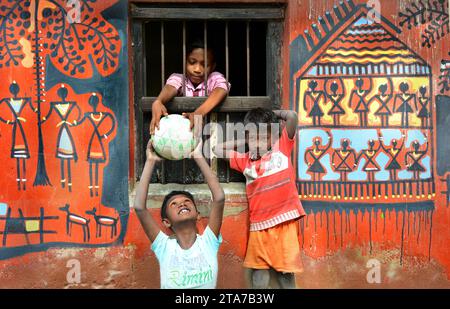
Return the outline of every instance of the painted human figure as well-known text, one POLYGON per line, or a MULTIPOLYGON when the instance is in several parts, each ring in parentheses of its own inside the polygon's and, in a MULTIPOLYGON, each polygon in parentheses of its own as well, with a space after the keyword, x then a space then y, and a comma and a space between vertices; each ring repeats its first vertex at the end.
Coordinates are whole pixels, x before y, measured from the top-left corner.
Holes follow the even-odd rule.
POLYGON ((37 109, 33 106, 31 97, 18 97, 20 90, 19 86, 14 80, 10 85, 9 90, 12 96, 8 98, 5 98, 0 101, 1 112, 0 121, 12 126, 11 150, 10 154, 11 158, 16 159, 16 181, 18 190, 26 190, 26 184, 27 180, 26 171, 26 160, 30 158, 30 154, 27 140, 23 125, 28 120, 24 117, 23 112, 26 106, 29 105, 33 112, 37 112, 37 109))
POLYGON ((416 110, 417 110, 417 104, 416 95, 413 93, 409 93, 409 86, 406 82, 402 82, 399 86, 400 93, 395 96, 394 105, 394 111, 401 113, 401 128, 405 128, 409 127, 409 113, 414 112, 410 104, 413 103, 416 110))
POLYGON ((421 119, 421 127, 424 128, 428 127, 430 123, 429 124, 431 113, 430 115, 429 109, 430 101, 430 97, 426 96, 427 92, 427 87, 422 85, 419 89, 420 96, 418 97, 418 101, 420 109, 418 113, 417 112, 417 117, 421 119))
POLYGON ((307 172, 312 173, 313 181, 317 181, 320 180, 322 174, 326 172, 323 166, 319 160, 325 155, 332 144, 332 138, 329 132, 327 131, 328 138, 328 142, 326 146, 321 147, 322 143, 322 138, 318 137, 313 138, 313 146, 306 150, 304 157, 304 159, 308 166, 307 172))
MULTIPOLYGON (((339 125, 340 123, 340 115, 344 115, 345 113, 344 109, 341 106, 341 102, 345 96, 345 88, 342 84, 342 80, 340 84, 340 85, 335 81, 334 80, 330 86, 330 92, 329 94, 327 90, 326 92, 326 97, 331 101, 332 105, 331 109, 329 110, 328 114, 333 117, 333 125, 339 125)), ((324 88, 327 89, 327 87, 324 88)))
POLYGON ((379 92, 375 96, 371 98, 368 105, 372 104, 374 102, 378 102, 381 106, 376 110, 374 114, 379 117, 381 118, 381 126, 384 127, 388 127, 389 125, 389 116, 393 115, 390 109, 389 104, 393 97, 392 93, 387 93, 388 88, 388 84, 383 84, 379 86, 378 90, 379 92))
POLYGON ((58 132, 56 146, 56 156, 60 161, 61 188, 65 188, 67 183, 68 192, 72 192, 72 178, 71 161, 77 162, 78 157, 75 145, 71 131, 71 127, 77 125, 80 120, 81 114, 81 110, 75 101, 67 101, 68 89, 62 84, 57 93, 61 101, 50 102, 50 108, 46 116, 42 117, 42 124, 47 121, 54 111, 58 121, 55 128, 59 130, 58 132), (67 172, 67 179, 66 176, 66 170, 67 172))
POLYGON ((352 110, 354 107, 354 112, 359 113, 360 125, 362 127, 368 127, 368 115, 369 109, 368 105, 369 103, 367 97, 370 92, 372 88, 372 82, 369 78, 369 87, 363 90, 364 82, 360 77, 355 82, 355 89, 352 90, 349 100, 349 106, 352 110))
POLYGON ((324 99, 324 91, 317 89, 318 84, 316 80, 311 80, 308 84, 309 90, 306 91, 304 95, 303 102, 304 109, 306 112, 310 108, 308 116, 312 118, 314 126, 320 126, 321 122, 321 118, 322 118, 324 114, 320 106, 320 101, 324 99))
POLYGON ((373 139, 369 139, 368 144, 368 148, 366 149, 362 149, 357 159, 357 164, 360 162, 361 158, 365 158, 367 160, 362 168, 362 170, 367 173, 368 179, 366 179, 370 182, 374 182, 375 180, 375 172, 377 172, 381 170, 381 169, 376 160, 379 150, 381 146, 379 145, 376 149, 374 148, 375 144, 375 142, 373 139))
POLYGON ((105 163, 107 159, 104 140, 113 132, 116 126, 116 121, 113 115, 108 112, 101 112, 97 110, 99 102, 99 98, 96 93, 93 93, 89 98, 89 104, 92 108, 92 112, 85 113, 84 116, 80 122, 80 124, 87 120, 93 127, 93 131, 89 141, 87 155, 87 160, 89 163, 89 173, 90 177, 89 181, 90 196, 98 196, 99 186, 99 164, 105 163))
POLYGON ((416 139, 411 143, 412 150, 406 152, 405 159, 405 164, 408 171, 413 172, 413 179, 418 180, 421 172, 425 172, 426 168, 422 165, 421 161, 427 153, 429 145, 428 140, 425 134, 425 145, 426 143, 425 149, 420 149, 421 145, 416 139))
POLYGON ((348 173, 353 171, 357 164, 357 156, 355 150, 350 147, 350 141, 346 138, 341 140, 341 148, 334 150, 331 157, 332 167, 335 172, 340 172, 340 181, 348 181, 347 177, 348 173))
POLYGON ((399 159, 400 154, 404 146, 405 140, 405 135, 402 131, 402 136, 401 145, 397 139, 392 139, 390 145, 391 146, 385 146, 383 142, 383 137, 379 135, 380 145, 386 154, 389 158, 388 162, 385 169, 389 171, 390 179, 392 181, 397 181, 397 171, 402 169, 399 159))

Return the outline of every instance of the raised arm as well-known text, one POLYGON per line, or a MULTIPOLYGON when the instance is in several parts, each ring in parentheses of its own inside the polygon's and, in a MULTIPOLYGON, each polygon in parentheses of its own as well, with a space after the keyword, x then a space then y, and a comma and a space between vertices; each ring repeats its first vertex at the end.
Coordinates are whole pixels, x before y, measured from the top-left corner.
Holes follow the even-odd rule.
POLYGON ((331 163, 333 170, 335 169, 335 165, 334 160, 336 152, 336 150, 334 151, 333 152, 331 156, 331 163))
POLYGON ((418 109, 417 98, 416 94, 412 94, 414 106, 416 111, 416 113, 418 109))
POLYGON ((411 152, 412 151, 408 151, 407 153, 406 151, 405 158, 404 162, 406 167, 409 167, 408 160, 409 155, 411 152))
POLYGON ((355 90, 352 90, 350 96, 348 103, 348 106, 351 110, 353 107, 353 98, 355 94, 355 90))
POLYGON ((308 96, 308 91, 305 91, 303 98, 303 107, 305 112, 306 112, 308 111, 307 106, 308 108, 307 103, 307 99, 309 95, 308 96))
POLYGON ((333 140, 331 135, 329 131, 326 131, 326 133, 328 137, 328 142, 326 148, 324 150, 323 154, 328 151, 329 148, 331 147, 332 143, 333 140))
POLYGON ((156 155, 151 145, 151 143, 149 140, 147 147, 147 158, 136 193, 134 204, 134 208, 140 222, 147 236, 152 243, 160 231, 160 229, 158 225, 146 208, 147 197, 151 176, 153 172, 155 164, 161 159, 156 155))
POLYGON ((384 143, 384 139, 382 135, 380 133, 378 136, 380 147, 386 152, 390 151, 385 147, 384 143))
POLYGON ((369 83, 369 86, 365 93, 365 95, 367 95, 371 92, 373 87, 373 83, 371 78, 368 79, 369 83))
POLYGON ((245 139, 240 139, 236 140, 232 139, 234 140, 223 142, 224 143, 219 143, 215 146, 214 146, 212 150, 217 157, 220 158, 225 159, 229 159, 231 155, 231 152, 241 148, 245 147, 245 139))
POLYGON ((208 224, 213 233, 217 236, 219 236, 220 231, 222 223, 225 199, 225 195, 223 190, 216 175, 212 171, 206 161, 204 157, 200 154, 201 155, 195 155, 194 159, 200 169, 211 192, 212 196, 211 208, 209 218, 208 224))
POLYGON ((402 129, 402 142, 399 148, 397 149, 402 149, 404 147, 406 139, 405 133, 402 129))
POLYGON ((423 139, 425 139, 426 147, 424 151, 425 154, 428 150, 429 146, 428 137, 426 133, 424 133, 425 138, 423 139))
POLYGON ((167 108, 166 110, 165 104, 171 100, 177 95, 178 91, 174 86, 166 84, 161 91, 159 95, 156 100, 152 104, 152 117, 150 125, 150 134, 154 134, 155 128, 159 128, 159 123, 162 116, 168 115, 167 108))
POLYGON ((76 126, 78 122, 79 123, 81 121, 82 117, 82 113, 81 109, 77 103, 75 102, 73 102, 74 106, 75 111, 76 109, 77 115, 75 120, 73 120, 72 125, 76 126))
POLYGON ((378 141, 379 143, 378 148, 375 149, 376 154, 382 147, 381 145, 383 142, 382 141, 378 141))
POLYGON ((291 110, 274 110, 275 115, 286 122, 286 128, 288 135, 289 138, 292 139, 294 138, 297 130, 298 122, 298 117, 296 112, 291 110))

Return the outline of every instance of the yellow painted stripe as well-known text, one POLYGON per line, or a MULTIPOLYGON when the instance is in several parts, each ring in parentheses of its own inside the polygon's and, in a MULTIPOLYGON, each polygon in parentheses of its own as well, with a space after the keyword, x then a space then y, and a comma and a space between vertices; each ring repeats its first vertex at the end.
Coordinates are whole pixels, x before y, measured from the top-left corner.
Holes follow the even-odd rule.
POLYGON ((406 64, 417 63, 419 59, 409 58, 398 57, 392 58, 385 57, 377 58, 377 59, 369 57, 361 59, 352 57, 348 58, 336 57, 324 57, 319 60, 319 62, 333 62, 354 63, 377 63, 386 62, 396 64, 394 63, 401 62, 406 64))
POLYGON ((411 55, 411 52, 407 50, 395 50, 395 49, 383 51, 383 50, 370 51, 368 50, 360 50, 354 49, 356 50, 345 50, 341 51, 335 50, 328 50, 327 49, 326 54, 331 55, 337 55, 335 54, 343 55, 348 56, 346 55, 367 56, 390 55, 411 55))

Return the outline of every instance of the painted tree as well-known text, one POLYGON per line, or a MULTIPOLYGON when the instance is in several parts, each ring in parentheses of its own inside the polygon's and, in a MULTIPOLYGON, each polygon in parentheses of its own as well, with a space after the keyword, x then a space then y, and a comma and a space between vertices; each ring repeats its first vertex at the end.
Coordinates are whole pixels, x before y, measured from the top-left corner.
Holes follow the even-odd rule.
POLYGON ((449 20, 448 3, 444 0, 420 0, 411 3, 411 5, 406 7, 405 11, 398 13, 401 20, 399 24, 402 28, 406 23, 408 29, 419 26, 424 25, 421 36, 422 38, 422 46, 430 47, 450 32, 449 27, 449 20))
POLYGON ((0 0, 0 67, 23 66, 29 69, 35 81, 35 92, 33 98, 37 107, 38 123, 38 155, 36 175, 33 186, 42 186, 51 185, 45 166, 45 156, 41 120, 41 110, 45 101, 45 81, 46 77, 45 70, 46 59, 49 58, 53 65, 60 71, 69 76, 84 79, 92 77, 95 69, 101 76, 108 76, 116 70, 119 64, 119 52, 121 48, 121 42, 117 30, 102 17, 101 12, 112 5, 112 1, 82 0, 0 0), (32 56, 32 65, 27 64, 32 56))

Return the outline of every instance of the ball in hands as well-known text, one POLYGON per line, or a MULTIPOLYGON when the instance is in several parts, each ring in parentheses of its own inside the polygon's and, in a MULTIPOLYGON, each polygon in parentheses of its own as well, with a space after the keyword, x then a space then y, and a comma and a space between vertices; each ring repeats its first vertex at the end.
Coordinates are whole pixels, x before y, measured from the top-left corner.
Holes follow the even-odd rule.
POLYGON ((191 153, 196 147, 199 141, 195 138, 193 133, 190 128, 190 121, 181 115, 175 114, 170 114, 161 118, 159 126, 152 137, 152 145, 157 154, 162 157, 169 160, 180 160, 189 157, 191 153))

